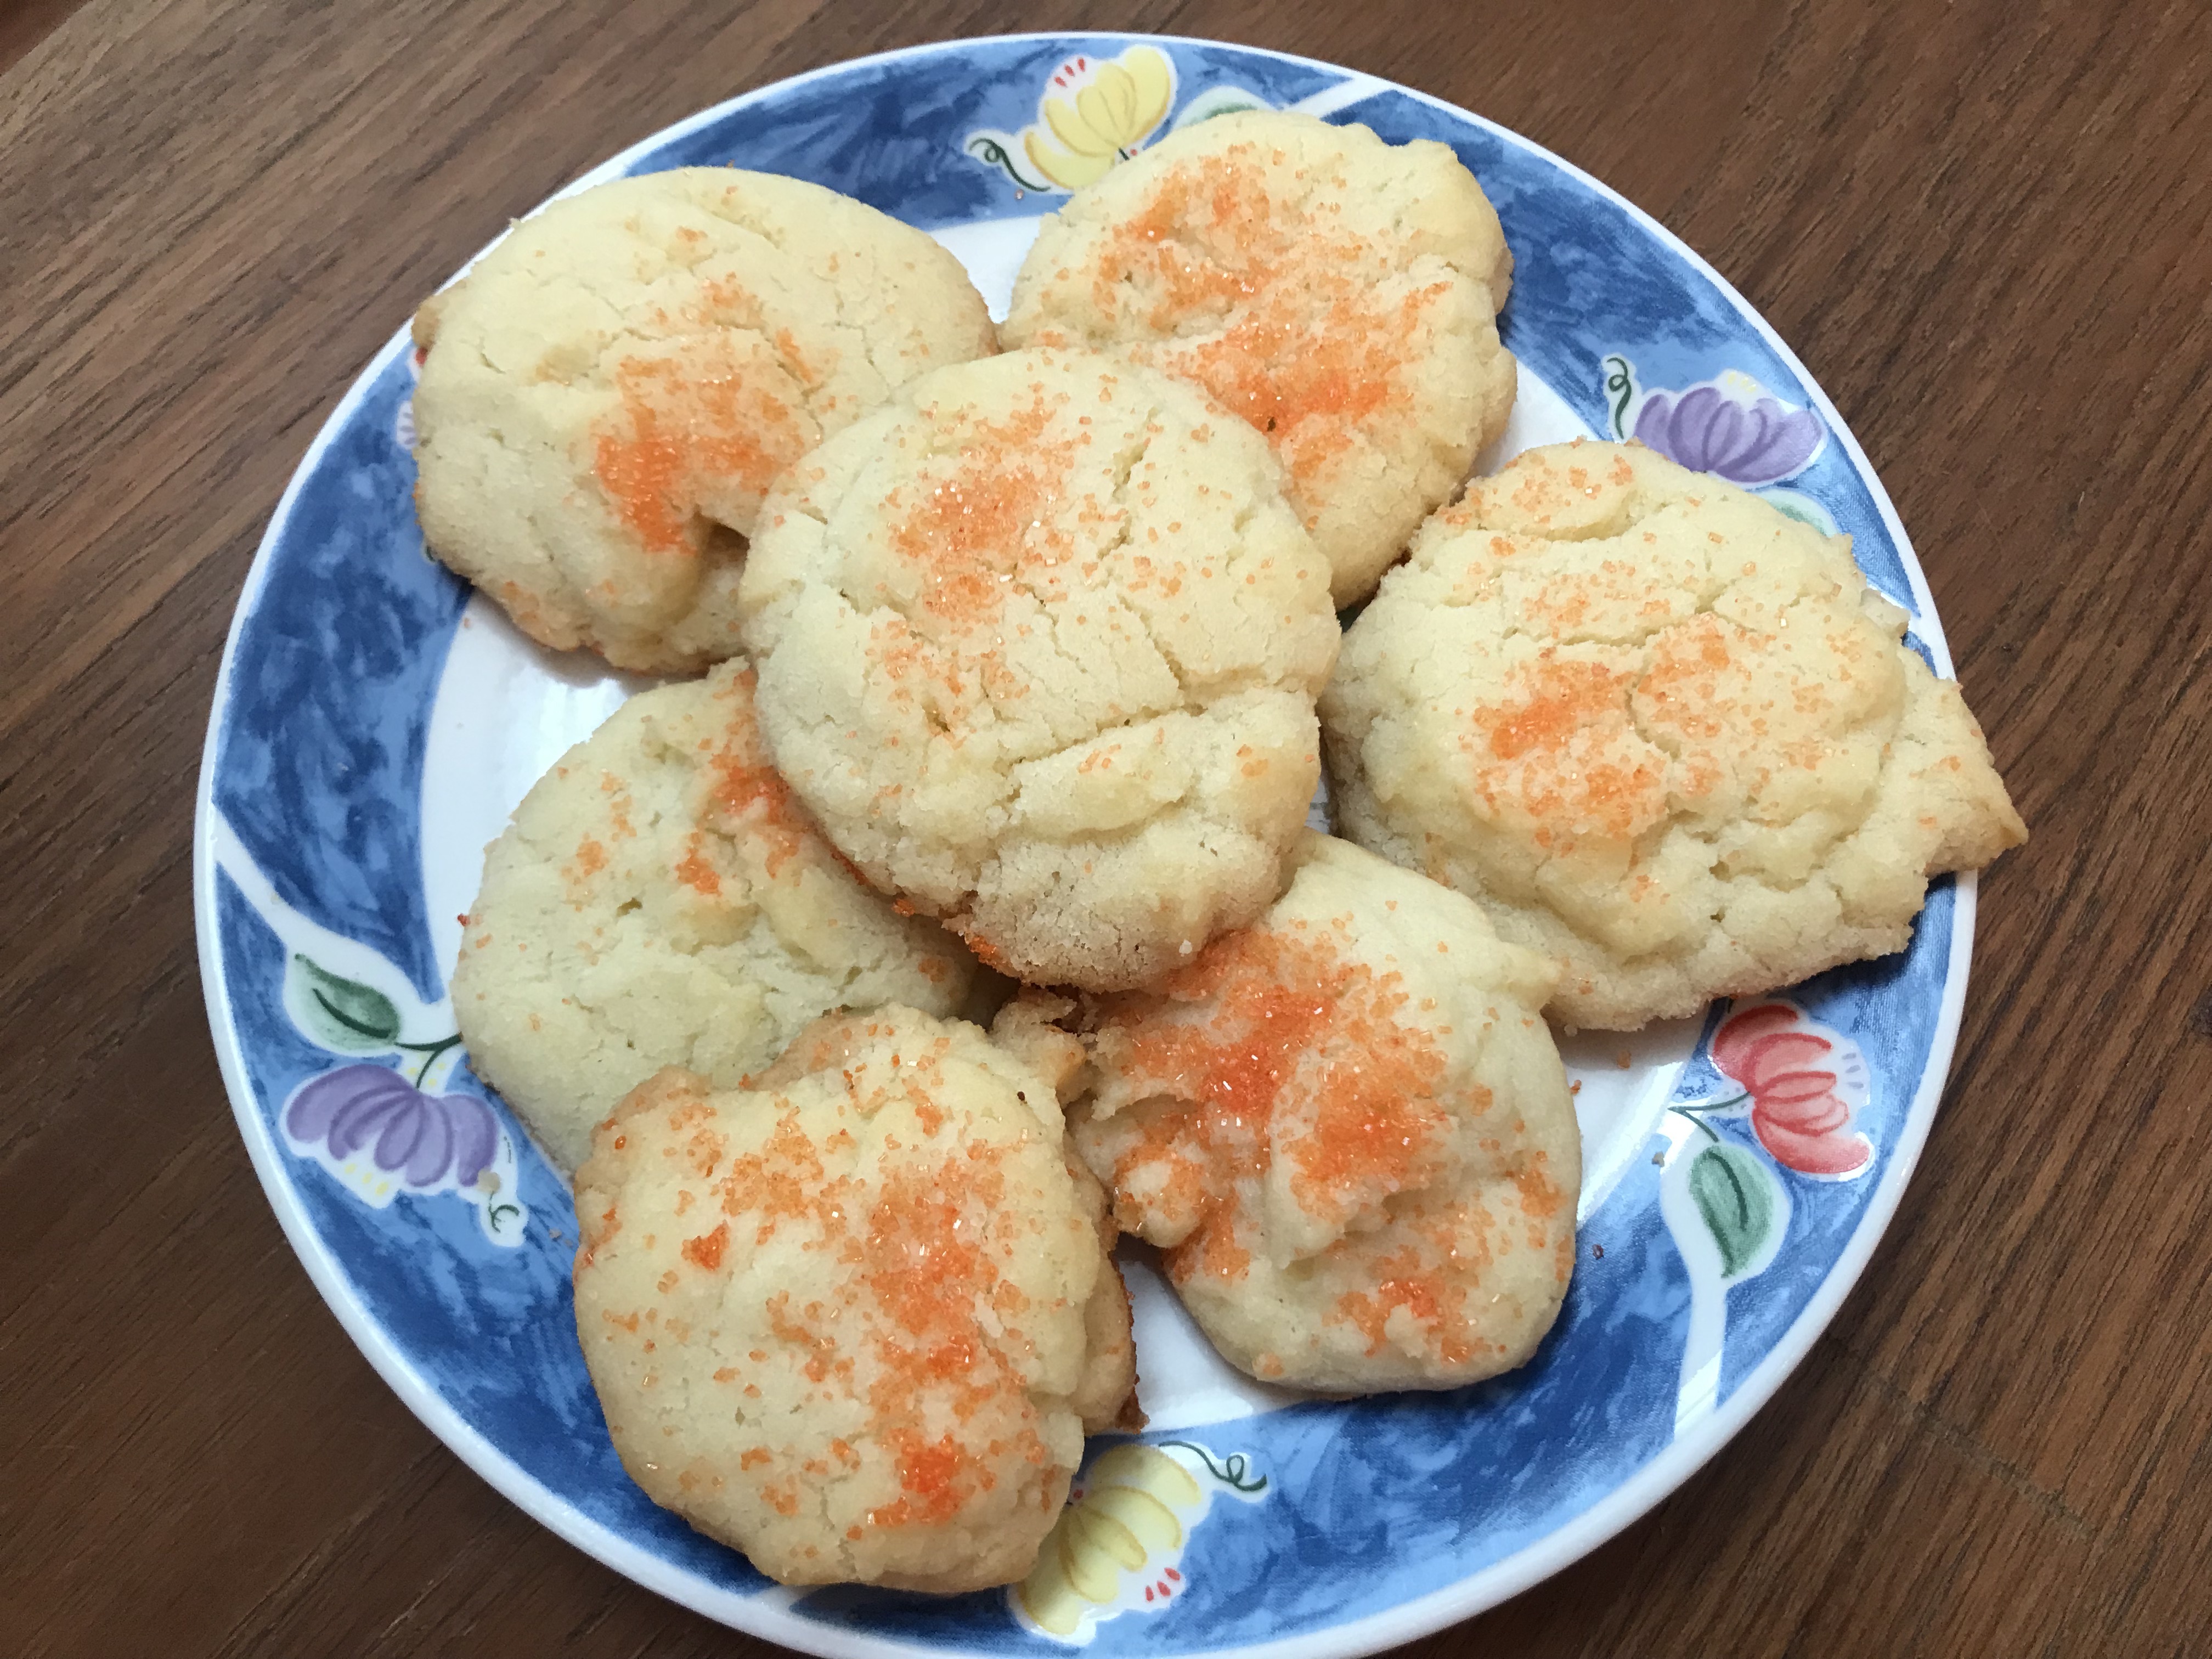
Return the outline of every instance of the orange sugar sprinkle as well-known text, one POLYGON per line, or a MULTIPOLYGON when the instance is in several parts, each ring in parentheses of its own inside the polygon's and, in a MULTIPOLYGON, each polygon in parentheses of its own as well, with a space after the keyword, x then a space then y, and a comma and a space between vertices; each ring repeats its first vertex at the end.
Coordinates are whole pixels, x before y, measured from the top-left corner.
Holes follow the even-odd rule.
POLYGON ((889 538, 894 550, 924 575, 921 605, 940 621, 977 625, 998 616, 1016 576, 1034 562, 1048 562, 1069 550, 1067 538, 1054 524, 1073 450, 1069 443, 1043 441, 1051 415, 1041 398, 1003 422, 975 421, 973 434, 964 434, 951 469, 935 477, 892 526, 889 538))
POLYGON ((800 851, 812 827, 780 772, 769 765, 748 764, 735 750, 725 750, 714 758, 714 802, 730 821, 750 820, 768 841, 765 870, 773 878, 786 863, 800 851))
MULTIPOLYGON (((1016 1322, 1029 1299, 999 1272, 1013 1243, 1003 1232, 1007 1182, 1005 1146, 970 1141, 942 1158, 894 1162, 875 1185, 829 1175, 794 1111, 778 1121, 758 1152, 735 1159, 721 1187, 726 1209, 763 1216, 763 1238, 782 1219, 807 1216, 850 1268, 842 1299, 795 1305, 789 1291, 776 1291, 763 1305, 769 1330, 793 1351, 823 1398, 858 1400, 866 1406, 866 1439, 829 1441, 826 1454, 847 1468, 863 1463, 854 1443, 886 1448, 898 1472, 900 1496, 865 1516, 869 1527, 945 1523, 996 1484, 994 1465, 1006 1455, 1041 1462, 1048 1459, 1025 1379, 1013 1358, 1029 1353, 1029 1341, 1016 1322), (945 1413, 969 1428, 943 1428, 945 1413)), ((896 1076, 908 1090, 937 1062, 927 1054, 902 1066, 896 1076)))
POLYGON ((732 1217, 750 1213, 760 1214, 758 1242, 763 1243, 775 1234, 781 1222, 814 1215, 827 1226, 826 1212, 843 1195, 844 1182, 830 1182, 816 1146, 803 1130, 795 1110, 781 1116, 760 1152, 735 1158, 719 1188, 723 1212, 732 1217))
POLYGON ((1237 1239, 1233 1214, 1218 1208, 1186 1242, 1164 1253, 1164 1259, 1172 1282, 1182 1285, 1200 1273, 1219 1279, 1232 1280, 1243 1278, 1250 1270, 1251 1255, 1237 1239))
POLYGON ((645 548, 656 552, 691 555, 702 543, 698 503, 708 491, 735 483, 748 495, 763 495, 777 473, 805 453, 813 441, 813 422, 775 392, 766 366, 741 355, 728 339, 709 339, 681 359, 630 357, 617 366, 614 379, 622 409, 594 434, 594 471, 623 523, 645 548))
POLYGON ((1512 701, 1475 709, 1473 732, 1462 743, 1483 769, 1480 788, 1493 805, 1506 799, 1556 835, 1595 834, 1626 841, 1664 819, 1667 812, 1667 756, 1638 733, 1627 707, 1632 679, 1597 662, 1562 659, 1547 651, 1516 672, 1512 701))
POLYGON ((1576 732, 1622 707, 1627 679, 1595 663, 1549 659, 1524 676, 1524 701, 1507 710, 1481 710, 1476 719, 1486 728, 1491 752, 1501 760, 1517 760, 1536 750, 1558 750, 1576 732))
POLYGON ((1476 1348, 1464 1316, 1465 1287, 1437 1274, 1421 1272, 1416 1252, 1407 1250, 1385 1260, 1371 1291, 1346 1292, 1335 1305, 1336 1315, 1358 1329, 1368 1340, 1370 1355, 1380 1354, 1389 1338, 1388 1328, 1393 1313, 1401 1309, 1422 1331, 1425 1346, 1447 1364, 1462 1364, 1473 1357, 1476 1348))
POLYGON ((1399 382, 1412 360, 1425 312, 1447 289, 1436 283, 1390 302, 1376 298, 1375 280, 1383 264, 1383 252, 1364 237, 1326 227, 1310 212, 1275 195, 1255 157, 1234 150, 1174 168, 1158 184, 1149 202, 1112 236, 1094 274, 1091 295, 1102 314, 1113 317, 1129 293, 1153 295, 1145 326, 1162 341, 1193 333, 1194 322, 1218 318, 1219 331, 1189 346, 1158 346, 1151 354, 1173 373, 1200 381, 1223 404, 1273 440, 1295 479, 1308 479, 1326 468, 1350 444, 1349 429, 1408 403, 1399 382))
POLYGON ((779 331, 775 337, 775 344, 785 367, 793 376, 811 390, 819 386, 826 377, 822 370, 803 353, 792 331, 787 327, 779 331))
POLYGON ((1523 1214, 1540 1219, 1549 1219, 1559 1213, 1564 1200, 1563 1192, 1543 1167, 1544 1155, 1539 1152, 1530 1164, 1516 1176, 1515 1182, 1523 1214))
POLYGON ((902 1490, 920 1498, 924 1519, 943 1521, 958 1510, 961 1498, 955 1482, 969 1459, 948 1432, 933 1443, 923 1443, 920 1436, 910 1431, 898 1437, 897 1458, 902 1490))
MULTIPOLYGON (((1710 739, 1723 732, 1725 720, 1741 707, 1731 692, 1741 683, 1741 668, 1758 654, 1751 639, 1729 623, 1709 614, 1700 614, 1662 632, 1653 641, 1650 667, 1638 690, 1638 702, 1661 721, 1690 738, 1710 739), (1740 652, 1747 662, 1739 665, 1740 652)), ((1815 708, 1803 712, 1817 713, 1823 700, 1815 691, 1815 708)))
POLYGON ((925 1170, 901 1169, 886 1180, 868 1217, 864 1243, 865 1281, 898 1329, 910 1336, 967 1343, 974 1321, 972 1301, 976 1291, 988 1291, 999 1276, 983 1246, 982 1232, 969 1212, 978 1201, 988 1206, 1003 1190, 1003 1178, 996 1169, 998 1148, 976 1148, 992 1154, 971 1167, 952 1158, 925 1170))
MULTIPOLYGON (((713 807, 728 823, 743 823, 766 843, 765 869, 772 879, 815 833, 812 821, 781 774, 769 761, 755 719, 753 699, 756 674, 749 669, 736 678, 727 695, 732 704, 719 747, 711 757, 713 807)), ((684 865, 678 866, 678 878, 691 880, 684 865)))
POLYGON ((1116 1170, 1117 1203, 1133 1211, 1138 1171, 1162 1187, 1155 1203, 1195 1216, 1200 1225, 1171 1267, 1238 1276, 1249 1261, 1222 1211, 1237 1170, 1253 1169, 1272 1155, 1290 1158, 1291 1189, 1303 1208, 1341 1221, 1425 1180, 1449 1118, 1432 1097, 1445 1063, 1429 1033, 1399 1019, 1407 999, 1398 979, 1340 955, 1326 936, 1250 929, 1223 938, 1165 982, 1160 995, 1127 1000, 1106 1017, 1127 1046, 1115 1062, 1134 1094, 1166 1097, 1182 1109, 1156 1110, 1116 1170))
POLYGON ((708 1271, 719 1270, 729 1235, 728 1222, 723 1221, 708 1233, 686 1240, 681 1246, 681 1254, 686 1260, 708 1271))
POLYGON ((708 896, 720 896, 720 880, 714 867, 702 854, 702 836, 695 830, 688 836, 684 856, 675 865, 675 874, 680 882, 708 896))
POLYGON ((763 1486, 761 1494, 764 1500, 781 1515, 788 1517, 797 1514, 800 1506, 800 1496, 795 1478, 776 1486, 763 1486))
POLYGON ((860 1239, 858 1273, 886 1316, 873 1339, 878 1373, 867 1393, 872 1428, 897 1457, 902 1496, 867 1516, 873 1526, 945 1521, 996 1481, 987 1462, 1005 1449, 994 1440, 979 1459, 962 1438, 948 1433, 929 1441, 911 1425, 926 1417, 926 1401, 946 1405, 964 1423, 990 1407, 996 1424, 1012 1412, 1021 1426, 1014 1443, 1043 1455, 1025 1385, 1006 1355, 1023 1349, 1024 1340, 1010 1318, 1027 1304, 1017 1288, 1000 1282, 994 1258, 994 1219, 1005 1196, 1004 1148, 978 1143, 939 1164, 897 1168, 884 1182, 860 1239), (994 1328, 982 1323, 985 1307, 995 1310, 994 1328))
MULTIPOLYGON (((959 936, 980 963, 1010 978, 1019 978, 1018 966, 1004 955, 994 942, 975 929, 971 921, 965 917, 945 918, 946 925, 959 936)), ((910 908, 902 914, 915 914, 910 908)))

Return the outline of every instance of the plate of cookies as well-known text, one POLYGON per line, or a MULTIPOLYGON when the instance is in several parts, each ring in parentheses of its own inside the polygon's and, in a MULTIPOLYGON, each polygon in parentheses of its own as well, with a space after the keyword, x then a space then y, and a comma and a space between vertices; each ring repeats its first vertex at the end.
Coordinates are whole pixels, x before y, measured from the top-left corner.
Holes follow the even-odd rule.
POLYGON ((367 368, 312 446, 269 526, 230 632, 201 777, 195 887, 210 1020, 242 1133, 284 1229, 334 1311, 395 1391, 460 1455, 537 1519, 640 1583, 734 1626, 809 1652, 1364 1653, 1475 1613, 1588 1552, 1677 1486, 1771 1395, 1841 1303, 1895 1208, 1937 1107, 1969 968, 1976 871, 2025 836, 1954 678, 1925 581, 1885 492, 1834 408, 1773 332, 1695 255, 1607 188, 1508 131, 1417 92, 1320 63, 1189 39, 1085 34, 963 40, 836 66, 738 97, 615 158, 498 236, 367 368))

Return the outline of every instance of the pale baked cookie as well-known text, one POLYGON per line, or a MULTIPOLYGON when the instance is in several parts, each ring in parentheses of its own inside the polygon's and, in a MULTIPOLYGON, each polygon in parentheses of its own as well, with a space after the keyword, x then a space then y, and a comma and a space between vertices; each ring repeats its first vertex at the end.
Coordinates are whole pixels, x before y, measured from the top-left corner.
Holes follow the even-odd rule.
MULTIPOLYGON (((1141 1429, 1144 1419, 1135 1400, 1136 1375, 1131 1304, 1119 1268, 1109 1267, 1085 1306, 1086 1370, 1068 1401, 1089 1433, 1141 1429)), ((809 1073, 840 1068, 873 1041, 880 1023, 875 1015, 842 1013, 826 1015, 804 1030, 774 1063, 746 1081, 748 1090, 778 1090, 809 1073)), ((1120 1236, 1106 1192, 1070 1148, 1063 1158, 1080 1207, 1097 1233, 1101 1251, 1111 1255, 1120 1236)), ((1039 1073, 1049 1085, 1043 1092, 1024 1088, 1019 1095, 1057 1136, 1065 1127, 1049 1069, 1039 1073)), ((1057 1062, 1057 1056, 1026 1043, 999 1043, 994 1033, 993 1042, 1032 1071, 1057 1062)))
POLYGON ((1931 875, 1983 866, 2026 836, 1955 682, 1937 679, 1903 641, 1905 614, 1867 586, 1844 538, 1827 538, 1747 493, 1636 446, 1588 443, 1530 451, 1431 520, 1352 629, 1323 707, 1339 823, 1350 838, 1478 898, 1504 937, 1558 958, 1565 972, 1550 1010, 1571 1025, 1626 1030, 1904 947, 1931 875))
POLYGON ((1121 1225, 1162 1247, 1170 1279, 1206 1334, 1230 1362, 1260 1378, 1338 1394, 1461 1386, 1525 1363, 1552 1324, 1571 1275, 1581 1149, 1566 1078, 1540 1009, 1555 975, 1541 957, 1498 939, 1473 902, 1342 842, 1307 832, 1288 891, 1255 926, 1224 938, 1153 989, 1073 1003, 1029 991, 1000 1013, 994 1034, 1063 1090, 1075 1148, 1110 1189, 1121 1225))
POLYGON ((1194 381, 1268 436, 1288 468, 1293 498, 1332 568, 1334 600, 1340 607, 1364 597, 1427 514, 1459 486, 1480 449, 1504 431, 1515 395, 1516 365, 1500 343, 1496 318, 1507 296, 1512 264, 1496 213, 1472 175, 1447 146, 1427 139, 1393 147, 1364 128, 1284 112, 1224 114, 1172 134, 1078 192, 1045 223, 1018 277, 1003 337, 1008 345, 1080 344, 1113 349, 1194 381))
POLYGON ((1066 1158, 1067 1170, 1109 1262, 1085 1309, 1087 1365, 1084 1376, 1069 1401, 1090 1434, 1113 1431, 1131 1433, 1143 1430, 1146 1419, 1139 1404, 1132 1305, 1119 1267, 1109 1261, 1121 1233, 1112 1212, 1109 1198, 1098 1181, 1070 1148, 1066 1158))
POLYGON ((456 284, 423 305, 415 321, 416 343, 428 349, 414 398, 418 512, 430 550, 498 601, 527 635, 555 649, 586 646, 628 670, 666 674, 696 672, 735 648, 732 587, 762 497, 781 469, 925 369, 990 353, 996 344, 985 307, 956 259, 926 234, 839 193, 799 180, 723 168, 689 168, 612 181, 553 204, 516 226, 456 284))
POLYGON ((696 1075, 667 1071, 632 1093, 598 1131, 576 1184, 580 1243, 574 1275, 579 1337, 617 1451, 647 1494, 786 1584, 855 1582, 949 1594, 1020 1579, 1062 1510, 1085 1427, 1076 1401, 1094 1368, 1086 1317, 1102 1280, 1114 1276, 1086 1198, 1069 1172, 1049 1085, 970 1026, 896 1008, 808 1032, 770 1090, 717 1093, 696 1075))
POLYGON ((933 922, 901 915, 853 875, 788 794, 761 747, 752 711, 752 672, 740 659, 721 665, 708 679, 647 691, 627 703, 534 786, 486 857, 483 884, 469 915, 450 991, 473 1067, 514 1107, 564 1171, 585 1156, 592 1127, 629 1090, 666 1065, 683 1065, 727 1089, 769 1062, 809 1023, 828 1010, 898 1001, 940 1014, 963 1010, 979 978, 969 953, 933 922))
POLYGON ((1027 351, 939 371, 817 451, 769 500, 739 590, 746 638, 760 667, 760 721, 778 765, 831 838, 878 886, 947 921, 992 965, 1023 979, 1110 989, 1144 982, 1270 903, 1319 772, 1313 702, 1340 637, 1328 603, 1327 568, 1279 493, 1280 469, 1262 440, 1166 376, 1096 354, 1027 351))

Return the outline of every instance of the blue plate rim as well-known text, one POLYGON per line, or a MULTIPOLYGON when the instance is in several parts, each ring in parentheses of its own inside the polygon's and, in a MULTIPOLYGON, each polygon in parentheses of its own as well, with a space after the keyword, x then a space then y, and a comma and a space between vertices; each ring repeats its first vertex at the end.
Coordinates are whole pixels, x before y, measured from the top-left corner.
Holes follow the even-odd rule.
MULTIPOLYGON (((226 635, 196 789, 191 881, 201 977, 219 1068, 252 1165, 281 1228, 324 1301, 380 1377, 425 1426, 489 1485, 558 1535, 639 1584, 719 1622, 826 1659, 943 1655, 946 1647, 840 1627, 793 1613, 776 1594, 733 1594, 641 1549, 521 1468, 470 1425, 388 1339, 315 1232, 295 1188, 288 1164, 258 1109, 236 1030, 220 952, 214 782, 240 636, 259 597, 306 478, 367 396, 378 374, 411 344, 404 324, 365 364, 300 458, 258 544, 226 635)), ((1555 1531, 1461 1580, 1385 1610, 1295 1636, 1188 1652, 1187 1659, 1349 1659, 1413 1640, 1490 1608, 1567 1566, 1634 1523, 1723 1448, 1772 1397, 1839 1310, 1893 1218, 1930 1132, 1954 1057, 1971 967, 1978 883, 1972 872, 1959 875, 1942 1001, 1918 1085, 1860 1220, 1811 1300, 1726 1400, 1625 1481, 1555 1531)), ((1343 77, 1332 115, 1380 94, 1396 93, 1463 120, 1543 161, 1626 213, 1638 227, 1705 277, 1791 371, 1865 486, 1897 551, 1914 600, 1915 629, 1942 675, 1954 666, 1923 569, 1881 480, 1832 399, 1784 340, 1723 276, 1672 231, 1609 185, 1534 141, 1437 96, 1326 60, 1207 37, 1103 31, 1036 31, 923 43, 830 64, 750 89, 647 135, 548 196, 549 202, 625 173, 637 159, 757 101, 855 69, 999 44, 1184 45, 1251 53, 1343 77)))

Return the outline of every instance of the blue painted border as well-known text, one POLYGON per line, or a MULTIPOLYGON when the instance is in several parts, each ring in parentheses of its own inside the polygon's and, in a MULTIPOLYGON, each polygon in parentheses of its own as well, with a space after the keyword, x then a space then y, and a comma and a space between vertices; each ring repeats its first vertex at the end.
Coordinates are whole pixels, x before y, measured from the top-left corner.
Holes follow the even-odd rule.
MULTIPOLYGON (((1217 1510, 1186 1558, 1191 1588, 1170 1616, 1121 1618, 1100 1627, 1097 1650, 1191 1653, 1329 1629, 1451 1585, 1548 1535, 1638 1473, 1668 1447, 1689 1287, 1656 1209, 1656 1172, 1642 1166, 1585 1230, 1585 1265, 1555 1334, 1531 1368, 1475 1390, 1305 1407, 1215 1429, 1212 1438, 1248 1451, 1274 1482, 1267 1502, 1217 1510)), ((427 1000, 441 992, 422 909, 416 817, 428 710, 465 591, 423 556, 411 512, 412 465, 392 434, 410 380, 395 343, 303 471, 236 628, 211 744, 210 794, 288 903, 399 963, 427 1000)), ((502 1458, 676 1571, 742 1595, 765 1581, 645 1501, 614 1461, 574 1346, 568 1283, 571 1217, 561 1183, 529 1153, 523 1176, 534 1237, 520 1252, 486 1244, 464 1206, 409 1197, 371 1212, 310 1163, 282 1170, 315 1242, 391 1346, 502 1458)), ((1341 111, 1394 139, 1433 136, 1454 145, 1498 204, 1519 261, 1507 343, 1601 430, 1601 357, 1624 351, 1647 386, 1680 386, 1736 368, 1796 403, 1813 390, 1703 271, 1569 169, 1487 126, 1392 88, 1341 111)), ((1074 50, 1109 55, 1125 41, 1089 37, 972 42, 852 66, 757 94, 623 161, 619 171, 730 161, 846 188, 927 228, 1036 209, 958 149, 967 131, 1024 125, 1045 71, 1074 50)), ((1942 884, 1904 957, 1824 976, 1800 994, 1814 1015, 1859 1041, 1873 1073, 1875 1106, 1863 1123, 1885 1162, 1899 1142, 1934 1045, 1952 952, 1952 889, 1942 884)), ((282 947, 227 882, 206 921, 255 1110, 269 1130, 290 1088, 328 1062, 294 1034, 280 1007, 282 947)), ((1795 1324, 1856 1232, 1878 1182, 1795 1189, 1791 1235, 1773 1269, 1731 1291, 1723 1401, 1795 1324)), ((1036 1648, 994 1595, 945 1601, 843 1591, 801 1601, 802 1615, 932 1647, 1036 1648)), ((1909 606, 1915 587, 1869 484, 1839 443, 1794 483, 1852 532, 1870 578, 1909 606)), ((1339 71, 1237 48, 1170 41, 1184 97, 1224 82, 1284 103, 1337 85, 1339 71)))

